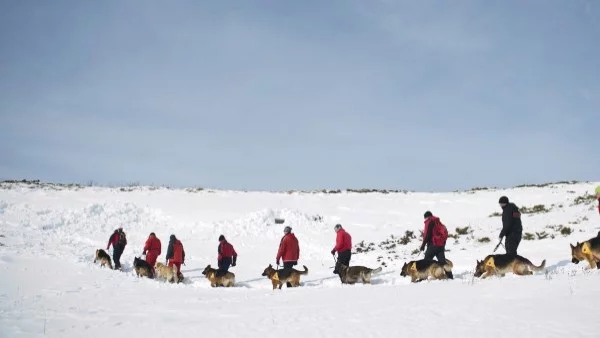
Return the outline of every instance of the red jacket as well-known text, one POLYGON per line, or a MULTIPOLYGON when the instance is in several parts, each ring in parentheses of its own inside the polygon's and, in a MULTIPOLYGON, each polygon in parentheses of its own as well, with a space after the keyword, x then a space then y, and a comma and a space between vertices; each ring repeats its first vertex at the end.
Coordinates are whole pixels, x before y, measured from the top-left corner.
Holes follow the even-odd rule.
POLYGON ((218 247, 218 261, 220 261, 224 258, 231 257, 237 257, 237 254, 233 247, 230 243, 225 240, 221 241, 218 247))
POLYGON ((598 203, 598 210, 600 214, 600 197, 598 200, 599 205, 598 203))
POLYGON ((158 238, 154 236, 150 236, 147 240, 144 247, 143 251, 146 252, 151 252, 155 255, 157 256, 161 254, 161 242, 158 238))
POLYGON ((333 250, 337 251, 339 253, 351 250, 352 246, 352 242, 351 235, 348 233, 342 228, 337 231, 336 242, 336 244, 333 250))
POLYGON ((115 245, 118 244, 119 240, 119 234, 116 230, 109 238, 109 240, 107 244, 107 249, 106 247, 107 251, 111 245, 113 245, 113 249, 115 245))
POLYGON ((176 239, 173 245, 173 250, 172 257, 170 257, 170 261, 176 263, 180 263, 184 262, 184 250, 181 241, 177 240, 176 239))
POLYGON ((276 257, 276 261, 283 260, 283 262, 298 261, 300 252, 298 240, 292 232, 288 234, 284 235, 280 243, 279 249, 276 257))

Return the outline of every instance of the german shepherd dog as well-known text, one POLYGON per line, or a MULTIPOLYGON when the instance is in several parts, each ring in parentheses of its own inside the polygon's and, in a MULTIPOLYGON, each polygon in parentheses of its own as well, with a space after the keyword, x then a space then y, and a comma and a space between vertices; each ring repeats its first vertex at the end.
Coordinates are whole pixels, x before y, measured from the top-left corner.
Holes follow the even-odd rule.
POLYGON ((227 272, 223 275, 217 275, 218 270, 211 267, 209 264, 202 273, 209 280, 212 287, 220 287, 218 286, 227 287, 233 287, 235 283, 235 276, 232 272, 227 272))
POLYGON ((308 274, 308 270, 306 266, 303 266, 305 271, 300 271, 293 268, 287 271, 285 269, 275 270, 270 263, 269 266, 263 270, 262 276, 265 276, 272 281, 273 289, 274 291, 277 287, 281 290, 283 283, 290 283, 292 287, 296 287, 300 286, 300 276, 308 274))
POLYGON ((483 278, 484 279, 493 275, 497 275, 504 277, 507 272, 511 272, 517 275, 533 275, 534 272, 542 271, 545 267, 546 260, 543 260, 540 266, 535 266, 530 260, 518 255, 506 254, 498 255, 488 255, 481 261, 477 260, 474 276, 483 278))
POLYGON ((140 258, 136 257, 135 256, 133 265, 135 270, 138 277, 142 276, 143 277, 152 278, 150 279, 154 278, 154 274, 153 269, 149 263, 148 262, 140 258))
POLYGON ((382 268, 380 267, 373 269, 362 266, 347 266, 341 263, 339 270, 339 276, 342 284, 354 284, 357 282, 361 282, 364 284, 370 284, 372 275, 381 272, 382 268))
POLYGON ((97 249, 95 255, 94 263, 95 263, 100 260, 100 266, 103 267, 106 265, 112 270, 113 268, 110 257, 105 251, 101 249, 97 249))
POLYGON ((581 261, 585 260, 589 263, 589 267, 586 267, 586 269, 593 269, 597 268, 600 269, 600 231, 597 237, 588 240, 582 243, 576 242, 578 243, 574 246, 570 244, 572 256, 572 262, 577 264, 581 261))
POLYGON ((411 261, 403 265, 400 275, 404 277, 409 275, 411 278, 411 282, 416 283, 421 281, 426 280, 430 277, 434 279, 447 279, 450 272, 453 266, 453 264, 450 260, 446 259, 446 264, 442 265, 438 261, 434 260, 427 260, 424 259, 416 261, 411 261))
POLYGON ((155 269, 156 277, 164 278, 167 281, 171 283, 177 282, 178 284, 180 281, 180 279, 177 274, 177 268, 174 264, 172 267, 168 267, 168 266, 159 262, 155 262, 155 269))

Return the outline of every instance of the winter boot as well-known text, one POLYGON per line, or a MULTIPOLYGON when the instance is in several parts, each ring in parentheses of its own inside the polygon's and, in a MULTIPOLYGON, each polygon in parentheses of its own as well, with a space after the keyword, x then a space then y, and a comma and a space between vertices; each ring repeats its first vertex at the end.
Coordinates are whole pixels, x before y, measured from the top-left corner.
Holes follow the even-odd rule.
POLYGON ((453 275, 452 271, 446 271, 446 275, 448 279, 453 279, 453 275))

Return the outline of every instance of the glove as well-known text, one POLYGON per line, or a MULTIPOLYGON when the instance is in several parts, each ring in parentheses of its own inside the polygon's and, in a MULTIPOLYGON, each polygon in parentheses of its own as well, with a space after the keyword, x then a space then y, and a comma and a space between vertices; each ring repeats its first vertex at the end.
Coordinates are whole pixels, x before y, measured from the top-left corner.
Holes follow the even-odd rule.
POLYGON ((421 253, 423 251, 424 251, 425 246, 423 244, 420 248, 421 253))
POLYGON ((236 258, 238 257, 233 257, 232 266, 233 267, 237 266, 236 265, 236 261, 237 259, 236 258))
POLYGON ((278 266, 280 265, 280 261, 278 259, 276 262, 277 267, 278 266))
POLYGON ((331 249, 331 254, 334 255, 335 255, 336 250, 334 248, 332 251, 331 249))

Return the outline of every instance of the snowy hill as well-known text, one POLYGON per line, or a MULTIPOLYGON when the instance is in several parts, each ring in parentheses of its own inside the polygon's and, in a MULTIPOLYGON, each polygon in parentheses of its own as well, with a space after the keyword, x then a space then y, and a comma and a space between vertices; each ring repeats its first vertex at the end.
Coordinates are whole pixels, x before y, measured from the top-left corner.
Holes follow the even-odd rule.
POLYGON ((0 337, 104 337, 109 336, 162 337, 167 335, 183 337, 211 336, 228 337, 375 337, 387 336, 452 337, 558 336, 597 337, 599 327, 595 300, 600 292, 600 271, 583 270, 586 264, 572 265, 569 244, 595 237, 600 229, 600 218, 592 192, 597 183, 566 183, 505 189, 482 189, 450 193, 384 192, 245 192, 147 187, 108 188, 12 182, 0 184, 0 337), (512 276, 485 280, 473 279, 474 262, 493 252, 501 226, 498 198, 505 194, 523 210, 524 236, 518 252, 536 264, 547 259, 547 272, 528 277, 512 276), (402 263, 415 258, 426 209, 441 217, 453 238, 448 241, 446 256, 453 261, 455 280, 414 284, 399 275, 402 263), (176 234, 186 249, 185 284, 174 285, 136 277, 131 266, 135 256, 140 256, 148 234, 154 231, 163 243, 163 261, 169 234, 176 234), (290 225, 301 243, 300 264, 310 268, 300 288, 272 291, 270 282, 260 274, 274 260, 284 225, 290 225), (334 224, 342 223, 354 239, 352 265, 383 266, 383 271, 373 279, 373 285, 341 285, 337 276, 332 274, 334 262, 329 252, 335 243, 334 224), (224 233, 239 253, 238 266, 230 270, 236 274, 237 288, 213 289, 201 273, 206 264, 216 265, 217 237, 224 233), (110 271, 92 263, 96 248, 105 248, 110 233, 119 226, 123 226, 129 241, 122 258, 124 272, 110 271))

